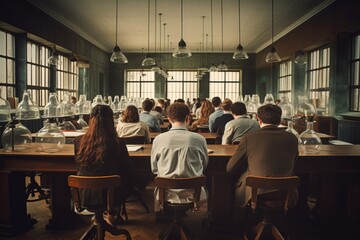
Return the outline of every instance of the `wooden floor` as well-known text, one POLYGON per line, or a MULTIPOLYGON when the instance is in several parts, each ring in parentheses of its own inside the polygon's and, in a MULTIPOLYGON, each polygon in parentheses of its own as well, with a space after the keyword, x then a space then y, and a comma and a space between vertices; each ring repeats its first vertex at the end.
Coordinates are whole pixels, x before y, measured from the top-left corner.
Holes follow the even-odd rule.
MULTIPOLYGON (((28 203, 28 211, 37 222, 33 228, 22 234, 16 236, 8 237, 0 236, 0 239, 9 240, 16 240, 31 239, 46 240, 50 239, 55 240, 71 240, 79 238, 89 225, 91 216, 81 216, 73 230, 45 230, 45 226, 50 216, 49 206, 43 201, 34 202, 28 203)), ((328 225, 314 221, 310 218, 304 219, 297 218, 290 215, 287 222, 286 227, 283 227, 279 230, 288 232, 288 239, 294 240, 301 239, 311 240, 324 239, 360 239, 360 234, 357 233, 358 225, 351 230, 351 225, 343 223, 341 226, 337 224, 328 225)), ((133 240, 149 240, 158 239, 158 234, 162 228, 169 223, 160 223, 155 221, 155 214, 153 210, 153 188, 149 187, 143 194, 144 198, 150 209, 150 213, 146 213, 145 209, 137 202, 127 204, 127 210, 129 217, 129 223, 125 225, 121 226, 127 229, 130 233, 133 240)), ((226 239, 229 240, 242 239, 243 227, 239 226, 231 232, 223 232, 219 231, 215 233, 214 229, 207 229, 203 221, 206 217, 206 206, 204 206, 196 213, 189 213, 185 219, 186 224, 189 228, 192 235, 196 237, 195 239, 204 240, 226 239)), ((107 232, 106 239, 126 239, 123 237, 113 236, 107 232)))

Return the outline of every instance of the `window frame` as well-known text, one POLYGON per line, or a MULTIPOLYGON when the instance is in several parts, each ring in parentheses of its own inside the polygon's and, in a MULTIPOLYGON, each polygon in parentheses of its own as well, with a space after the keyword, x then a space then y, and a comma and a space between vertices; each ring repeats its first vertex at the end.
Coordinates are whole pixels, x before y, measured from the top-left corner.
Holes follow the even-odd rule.
POLYGON ((350 70, 350 81, 349 92, 350 90, 349 99, 349 110, 353 112, 360 112, 360 52, 359 54, 360 48, 360 33, 357 33, 351 40, 351 49, 350 70), (355 74, 357 74, 356 78, 355 74))
POLYGON ((235 71, 226 71, 210 72, 209 77, 209 98, 211 99, 216 96, 221 97, 219 98, 224 99, 226 98, 230 99, 234 102, 238 100, 240 95, 241 97, 242 95, 242 69, 235 71), (229 92, 226 90, 228 89, 230 85, 228 84, 238 84, 238 93, 233 96, 228 96, 229 92), (223 89, 222 93, 216 92, 217 91, 212 91, 212 87, 211 86, 216 83, 220 84, 223 83, 223 85, 222 89, 223 89), (228 75, 230 75, 231 74, 238 74, 238 79, 236 80, 228 80, 228 75), (221 80, 213 80, 215 74, 224 74, 224 75, 221 80), (237 95, 236 97, 234 96, 237 95))
POLYGON ((169 70, 168 73, 169 76, 166 81, 166 94, 167 98, 175 100, 180 98, 186 100, 186 99, 190 99, 197 98, 199 95, 199 83, 198 79, 196 75, 198 75, 198 71, 196 70, 169 70), (181 90, 176 93, 181 95, 175 96, 176 92, 174 92, 170 97, 169 93, 169 89, 171 89, 172 88, 168 85, 172 85, 172 84, 176 85, 181 86, 181 90), (187 91, 187 84, 189 87, 196 90, 191 91, 187 91), (175 77, 179 76, 180 74, 181 76, 178 80, 174 80, 174 75, 175 77), (193 83, 195 86, 194 88, 190 87, 193 83))
POLYGON ((155 72, 154 72, 150 70, 146 70, 127 69, 125 72, 124 93, 124 95, 130 98, 153 98, 155 95, 155 72), (132 89, 136 89, 136 85, 138 82, 139 91, 133 91, 129 93, 130 84, 133 83, 135 87, 131 87, 132 89), (152 94, 151 91, 144 91, 144 86, 149 83, 150 87, 146 89, 150 89, 152 83, 152 94), (144 77, 143 74, 148 74, 146 73, 150 73, 150 80, 146 79, 147 80, 143 80, 142 77, 144 77), (128 76, 132 73, 134 73, 134 74, 134 80, 130 80, 131 76, 128 76), (151 94, 153 96, 148 96, 151 94), (138 78, 138 80, 135 79, 136 78, 138 78))
POLYGON ((1 34, 2 33, 6 35, 5 36, 4 54, 0 54, 0 60, 4 60, 4 64, 3 69, 4 74, 3 77, 4 77, 3 81, 0 80, 1 97, 5 99, 11 98, 16 96, 16 58, 15 39, 15 35, 3 29, 0 29, 1 34), (2 90, 5 89, 5 91, 2 90))
POLYGON ((285 95, 286 96, 288 96, 288 98, 291 102, 292 96, 293 73, 292 75, 293 68, 293 64, 291 60, 289 60, 287 61, 282 62, 279 64, 279 68, 278 87, 278 93, 280 98, 285 95))

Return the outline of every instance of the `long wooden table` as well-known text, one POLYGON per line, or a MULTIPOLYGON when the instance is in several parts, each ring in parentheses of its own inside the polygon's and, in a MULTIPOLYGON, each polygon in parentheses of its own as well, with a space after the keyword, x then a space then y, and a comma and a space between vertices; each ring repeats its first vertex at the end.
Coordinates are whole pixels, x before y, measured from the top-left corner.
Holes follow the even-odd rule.
MULTIPOLYGON (((41 172, 48 173, 51 183, 51 208, 52 216, 47 227, 49 229, 60 229, 71 227, 75 216, 71 209, 70 199, 71 199, 69 188, 67 185, 67 175, 77 172, 74 161, 74 152, 73 145, 66 145, 62 151, 55 153, 51 153, 37 152, 35 146, 23 152, 6 152, 0 149, 0 233, 11 234, 22 231, 31 226, 31 217, 27 214, 25 194, 25 172, 41 172)), ((226 172, 225 168, 229 159, 233 154, 237 146, 235 145, 208 145, 208 148, 213 150, 213 153, 209 154, 209 163, 205 173, 208 178, 208 187, 209 193, 208 208, 210 220, 215 224, 226 224, 226 222, 231 220, 233 212, 232 203, 232 194, 233 190, 230 177, 226 172)), ((295 167, 295 173, 360 173, 360 145, 345 146, 323 145, 322 150, 318 153, 309 153, 301 150, 299 159, 295 167)), ((143 145, 145 149, 135 152, 129 152, 135 167, 136 174, 150 174, 150 163, 151 145, 143 145)))

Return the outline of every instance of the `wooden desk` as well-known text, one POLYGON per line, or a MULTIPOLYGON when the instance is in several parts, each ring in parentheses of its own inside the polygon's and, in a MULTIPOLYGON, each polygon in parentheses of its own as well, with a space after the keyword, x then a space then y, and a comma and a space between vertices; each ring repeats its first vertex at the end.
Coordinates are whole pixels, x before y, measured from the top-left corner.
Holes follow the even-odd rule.
MULTIPOLYGON (((217 133, 203 132, 196 132, 201 135, 206 139, 208 145, 209 144, 216 144, 217 133)), ((152 142, 156 136, 162 133, 158 132, 150 132, 150 137, 152 142)))
MULTIPOLYGON (((25 172, 35 171, 49 173, 51 184, 51 208, 52 216, 47 227, 49 229, 62 229, 72 227, 75 214, 70 210, 70 192, 67 183, 67 176, 76 172, 73 145, 66 145, 61 152, 49 154, 36 151, 34 147, 25 152, 8 152, 0 151, 0 232, 9 234, 15 233, 31 226, 30 217, 27 213, 26 207, 25 190, 25 172)), ((231 180, 225 169, 229 159, 233 154, 237 146, 235 145, 209 145, 207 147, 215 152, 209 154, 209 164, 205 171, 208 178, 208 188, 209 192, 208 209, 211 222, 215 225, 217 224, 224 225, 227 221, 231 221, 233 212, 233 205, 231 180)), ((295 167, 295 173, 360 173, 360 145, 343 146, 329 145, 323 145, 322 150, 318 153, 306 153, 302 151, 295 167)), ((139 174, 145 174, 150 172, 150 163, 151 145, 143 145, 144 149, 137 152, 129 152, 135 167, 135 172, 139 174)))

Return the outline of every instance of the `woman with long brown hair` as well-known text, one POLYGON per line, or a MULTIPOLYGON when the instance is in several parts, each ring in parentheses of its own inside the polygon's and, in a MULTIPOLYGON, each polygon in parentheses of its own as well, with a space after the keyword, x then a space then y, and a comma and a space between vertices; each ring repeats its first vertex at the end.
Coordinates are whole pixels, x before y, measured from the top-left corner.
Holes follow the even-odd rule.
POLYGON ((204 100, 201 105, 201 111, 199 119, 195 120, 189 128, 189 130, 194 131, 198 130, 197 129, 197 126, 206 125, 210 124, 209 123, 209 116, 214 112, 214 108, 209 100, 204 100))
POLYGON ((127 137, 144 136, 145 138, 145 143, 150 143, 151 141, 149 129, 148 125, 145 123, 140 121, 139 116, 138 110, 135 106, 131 105, 127 106, 127 107, 123 113, 121 118, 117 126, 116 130, 119 137, 127 137))
MULTIPOLYGON (((114 203, 118 211, 115 213, 118 215, 121 206, 128 196, 133 186, 132 181, 132 168, 127 149, 125 143, 120 139, 119 139, 114 127, 113 112, 109 106, 105 105, 96 105, 91 112, 88 131, 83 135, 74 140, 75 152, 75 159, 78 169, 77 175, 88 176, 113 175, 121 175, 122 186, 116 190, 114 203)), ((99 190, 82 189, 80 193, 85 197, 81 198, 84 199, 83 206, 92 205, 106 205, 104 193, 99 190)))

